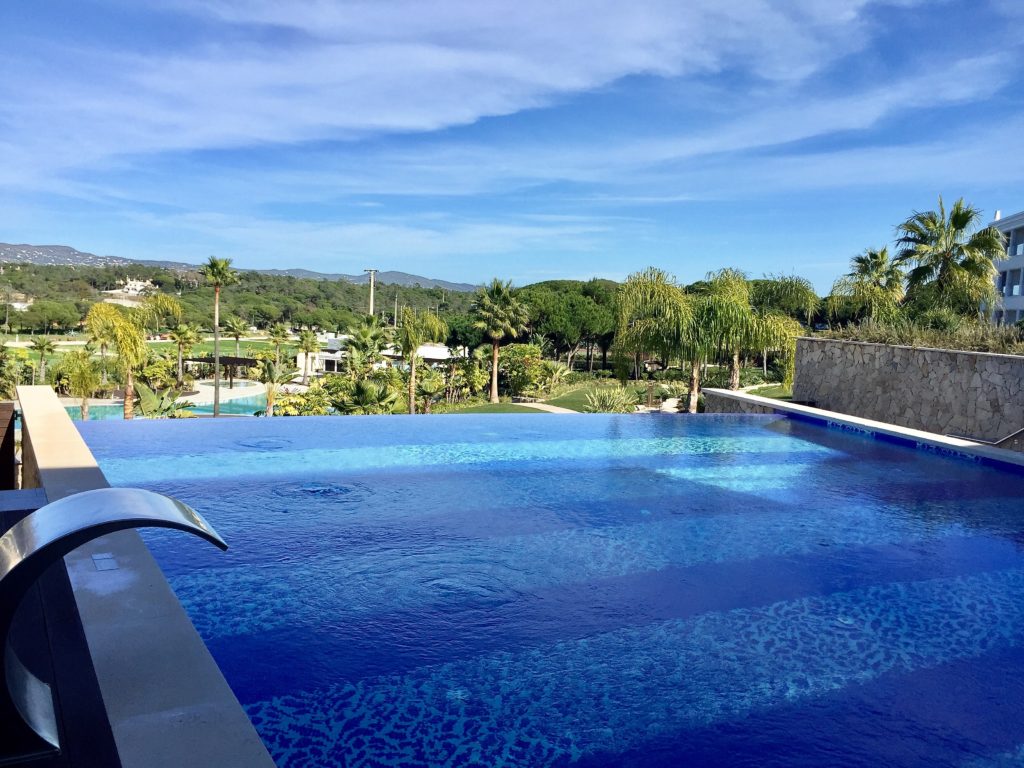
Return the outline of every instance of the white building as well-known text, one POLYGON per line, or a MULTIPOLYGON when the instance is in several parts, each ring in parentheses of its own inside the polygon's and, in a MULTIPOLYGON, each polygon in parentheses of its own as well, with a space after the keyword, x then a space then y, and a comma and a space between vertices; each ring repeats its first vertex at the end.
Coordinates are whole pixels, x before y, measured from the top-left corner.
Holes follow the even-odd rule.
MULTIPOLYGON (((326 347, 318 351, 310 362, 310 372, 315 375, 343 371, 345 354, 344 345, 347 336, 326 338, 326 347)), ((431 366, 445 362, 456 355, 455 351, 442 344, 424 344, 419 347, 417 354, 420 360, 431 366)), ((390 344, 381 351, 385 362, 376 364, 375 367, 389 364, 395 366, 402 367, 405 361, 399 348, 390 344)), ((305 363, 306 354, 298 350, 296 354, 296 366, 301 372, 305 363)))
POLYGON ((998 273, 996 279, 996 287, 1002 298, 1002 305, 996 307, 992 315, 992 321, 997 324, 1010 325, 1024 319, 1024 211, 1005 217, 997 210, 995 218, 990 225, 1000 230, 1006 239, 1007 259, 996 263, 998 273))

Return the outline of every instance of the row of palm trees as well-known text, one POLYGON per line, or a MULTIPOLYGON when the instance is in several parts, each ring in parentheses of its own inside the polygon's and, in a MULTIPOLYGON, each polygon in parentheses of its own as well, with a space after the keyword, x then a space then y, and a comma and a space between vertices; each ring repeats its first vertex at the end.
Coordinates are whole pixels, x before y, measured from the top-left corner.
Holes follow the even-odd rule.
POLYGON ((739 389, 741 356, 746 353, 760 353, 766 361, 769 352, 779 352, 788 364, 793 358, 795 339, 803 329, 800 323, 779 308, 783 306, 800 306, 811 315, 819 300, 809 282, 797 277, 778 277, 765 280, 766 285, 755 290, 742 271, 725 269, 709 274, 706 281, 689 291, 665 271, 651 268, 630 276, 619 290, 617 305, 615 353, 637 361, 652 354, 667 365, 676 359, 689 365, 690 375, 688 410, 696 413, 703 369, 711 359, 728 360, 730 388, 739 389))

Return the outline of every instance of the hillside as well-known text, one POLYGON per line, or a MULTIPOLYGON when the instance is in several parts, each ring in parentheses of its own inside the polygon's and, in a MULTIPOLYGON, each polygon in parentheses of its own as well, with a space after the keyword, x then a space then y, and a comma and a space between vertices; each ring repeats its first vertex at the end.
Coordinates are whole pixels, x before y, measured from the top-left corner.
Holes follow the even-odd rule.
MULTIPOLYGON (((125 266, 134 264, 180 272, 196 271, 198 265, 181 262, 135 259, 112 256, 102 256, 59 245, 0 244, 0 263, 27 263, 52 266, 85 266, 94 267, 125 266)), ((456 292, 471 292, 477 290, 475 285, 432 278, 396 271, 380 271, 377 276, 378 283, 410 287, 435 288, 456 292)), ((273 269, 269 270, 240 270, 272 275, 289 276, 306 279, 347 282, 362 285, 368 282, 367 274, 353 275, 338 273, 323 273, 302 269, 291 269, 283 270, 273 269)))

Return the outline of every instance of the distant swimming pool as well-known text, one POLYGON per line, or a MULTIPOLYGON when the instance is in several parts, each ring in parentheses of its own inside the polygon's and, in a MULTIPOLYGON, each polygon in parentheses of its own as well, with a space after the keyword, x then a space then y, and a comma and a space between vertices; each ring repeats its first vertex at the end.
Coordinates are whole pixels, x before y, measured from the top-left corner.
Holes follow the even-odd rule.
POLYGON ((159 531, 145 537, 279 766, 616 766, 751 765, 820 766, 1017 765, 1024 756, 1024 476, 776 416, 549 416, 493 415, 85 423, 79 427, 112 483, 170 492, 201 509, 232 547, 225 555, 159 531))
MULTIPOLYGON (((252 415, 256 412, 266 408, 266 395, 262 393, 258 395, 222 400, 221 405, 221 413, 235 415, 252 415)), ((89 409, 89 421, 123 420, 123 405, 92 405, 89 409)), ((194 413, 212 415, 214 406, 210 403, 191 407, 187 409, 194 413)), ((65 406, 72 419, 79 420, 82 410, 77 406, 65 406)))

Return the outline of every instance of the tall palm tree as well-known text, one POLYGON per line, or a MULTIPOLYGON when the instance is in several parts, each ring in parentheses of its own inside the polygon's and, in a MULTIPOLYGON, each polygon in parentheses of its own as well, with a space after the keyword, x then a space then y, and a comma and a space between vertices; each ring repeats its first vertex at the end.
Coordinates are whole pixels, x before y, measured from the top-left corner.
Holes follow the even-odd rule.
POLYGON ((905 295, 904 286, 906 275, 900 263, 890 257, 887 246, 880 249, 869 249, 851 259, 851 271, 836 281, 828 298, 829 313, 834 316, 844 308, 852 309, 859 316, 882 321, 892 321, 898 314, 905 295))
MULTIPOLYGON (((31 343, 32 348, 39 354, 40 361, 39 374, 39 379, 40 383, 45 383, 46 375, 46 363, 49 356, 55 353, 55 346, 53 341, 44 337, 37 337, 31 343)), ((35 383, 35 376, 33 376, 33 383, 35 383)))
POLYGON ((223 287, 237 283, 239 279, 237 274, 231 267, 231 259, 223 259, 210 256, 207 262, 199 270, 208 284, 214 287, 214 401, 213 416, 219 416, 220 410, 220 323, 219 308, 221 291, 223 287))
POLYGON ((279 367, 281 364, 281 347, 290 340, 290 333, 287 327, 281 323, 276 323, 270 328, 269 335, 269 340, 275 349, 275 362, 279 367))
POLYGON ((259 380, 265 385, 267 402, 264 414, 268 417, 273 417, 275 404, 280 387, 292 381, 297 371, 289 366, 284 367, 273 361, 265 360, 260 363, 259 374, 259 380))
POLYGON ((184 386, 184 355, 191 352, 192 348, 200 342, 200 328, 186 323, 180 323, 168 333, 169 339, 177 346, 177 368, 176 387, 181 390, 184 386))
POLYGON ((80 398, 80 419, 86 422, 89 418, 89 400, 101 384, 100 378, 90 353, 85 350, 76 350, 66 354, 64 361, 67 367, 68 375, 68 387, 70 395, 80 398))
POLYGON ((443 341, 447 337, 448 331, 447 323, 427 310, 419 311, 406 307, 399 327, 397 340, 403 356, 409 364, 408 391, 409 415, 416 414, 416 367, 419 347, 426 343, 443 341))
POLYGON ((529 320, 529 311, 527 306, 517 298, 516 293, 510 282, 503 282, 495 277, 489 285, 479 290, 471 309, 477 318, 473 326, 483 331, 490 340, 492 347, 490 402, 495 403, 499 402, 498 391, 498 374, 499 346, 505 338, 514 338, 527 331, 529 320))
POLYGON ((1005 258, 1005 241, 1001 232, 993 227, 980 228, 981 211, 959 198, 947 214, 941 195, 937 211, 916 212, 897 228, 899 251, 896 257, 897 264, 912 264, 907 277, 908 298, 928 307, 944 307, 965 315, 980 313, 982 303, 993 304, 997 298, 994 280, 996 273, 995 262, 1005 258))
POLYGON ((669 274, 654 267, 631 275, 619 288, 616 298, 616 324, 614 347, 616 356, 630 358, 638 369, 641 357, 653 353, 667 362, 671 357, 680 355, 684 338, 689 334, 694 318, 694 303, 669 274))
POLYGON ((108 381, 107 354, 109 347, 113 342, 112 329, 110 322, 110 312, 114 312, 113 305, 100 303, 92 306, 86 315, 85 322, 86 329, 89 336, 89 342, 99 347, 101 359, 102 379, 102 385, 106 385, 108 381))
POLYGON ((320 344, 314 332, 308 329, 300 332, 299 341, 299 350, 304 353, 304 358, 302 384, 308 387, 311 364, 313 357, 320 349, 320 344))

